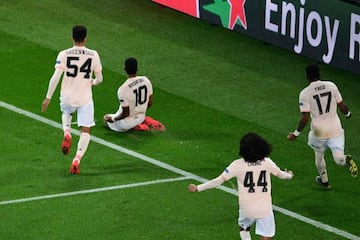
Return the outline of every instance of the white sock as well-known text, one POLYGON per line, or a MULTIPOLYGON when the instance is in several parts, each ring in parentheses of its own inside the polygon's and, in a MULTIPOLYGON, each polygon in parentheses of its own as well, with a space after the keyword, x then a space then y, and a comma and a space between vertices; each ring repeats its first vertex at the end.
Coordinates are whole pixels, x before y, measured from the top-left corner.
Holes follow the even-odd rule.
POLYGON ((72 116, 71 114, 67 114, 63 113, 62 116, 62 125, 64 133, 64 135, 68 133, 70 133, 71 125, 72 116))
POLYGON ((251 238, 250 231, 243 230, 241 231, 240 232, 240 236, 241 240, 251 240, 251 238))
POLYGON ((346 159, 346 154, 345 156, 343 152, 333 152, 332 155, 333 153, 333 157, 337 165, 341 166, 345 166, 347 164, 346 159))
POLYGON ((326 167, 326 163, 324 157, 324 153, 315 152, 315 164, 317 168, 322 181, 324 183, 328 182, 328 179, 326 167))
POLYGON ((85 153, 88 147, 89 142, 91 137, 89 133, 82 132, 80 135, 80 138, 78 142, 78 145, 75 159, 78 159, 80 163, 80 161, 82 157, 85 153))

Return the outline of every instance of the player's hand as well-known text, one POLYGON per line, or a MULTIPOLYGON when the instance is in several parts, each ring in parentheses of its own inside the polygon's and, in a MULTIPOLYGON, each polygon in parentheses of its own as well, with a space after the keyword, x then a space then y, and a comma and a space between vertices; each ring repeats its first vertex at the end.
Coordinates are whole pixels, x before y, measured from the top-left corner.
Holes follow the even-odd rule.
POLYGON ((351 118, 352 114, 349 110, 348 113, 344 116, 348 119, 351 118))
POLYGON ((292 178, 294 176, 293 171, 289 170, 285 170, 287 173, 291 175, 292 178))
POLYGON ((287 139, 291 141, 295 140, 297 138, 293 133, 289 133, 287 136, 287 139))
POLYGON ((191 192, 196 192, 197 190, 197 186, 195 184, 191 184, 188 186, 188 190, 191 192))
POLYGON ((42 103, 42 106, 41 111, 44 112, 47 110, 48 106, 50 103, 50 99, 46 98, 45 98, 42 103))
POLYGON ((109 115, 105 115, 104 117, 104 121, 107 122, 113 123, 112 117, 109 115))

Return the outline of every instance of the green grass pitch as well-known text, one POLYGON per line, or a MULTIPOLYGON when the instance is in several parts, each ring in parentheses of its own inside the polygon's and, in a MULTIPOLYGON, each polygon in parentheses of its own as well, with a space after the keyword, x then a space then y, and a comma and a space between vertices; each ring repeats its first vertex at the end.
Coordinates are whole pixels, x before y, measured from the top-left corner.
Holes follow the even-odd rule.
MULTIPOLYGON (((299 91, 307 85, 303 69, 311 60, 222 28, 217 27, 155 4, 148 0, 81 0, 77 1, 61 0, 3 0, 0 4, 0 63, 2 75, 0 83, 0 134, 1 138, 0 171, 0 239, 125 239, 130 240, 187 239, 239 239, 237 220, 238 209, 237 198, 234 194, 235 180, 225 184, 223 188, 192 195, 187 190, 187 184, 215 177, 233 160, 237 158, 240 136, 253 130, 265 137, 274 147, 271 157, 280 167, 294 170, 295 178, 291 181, 273 180, 273 199, 277 229, 276 239, 297 240, 312 239, 360 239, 359 217, 360 189, 359 178, 352 178, 346 169, 337 166, 328 151, 326 158, 332 188, 329 192, 319 188, 314 181, 316 174, 312 150, 306 145, 307 137, 305 132, 293 143, 286 140, 287 133, 294 130, 300 116, 297 105, 299 91), (82 162, 81 174, 74 176, 68 173, 74 149, 69 156, 62 155, 60 148, 62 132, 59 128, 60 116, 58 97, 58 88, 46 114, 39 112, 58 51, 71 46, 71 27, 76 24, 85 24, 88 29, 88 47, 98 50, 103 63, 104 83, 94 88, 96 124, 92 131, 94 137, 82 162), (123 134, 107 131, 102 124, 102 115, 117 110, 116 89, 124 79, 123 60, 131 55, 139 59, 139 74, 148 76, 154 84, 154 105, 147 113, 167 126, 167 132, 131 132, 123 134)), ((360 84, 359 76, 321 64, 322 78, 334 80, 340 89, 346 103, 354 114, 350 120, 341 117, 346 136, 346 151, 359 160, 360 84)), ((74 143, 79 137, 74 130, 74 143)))

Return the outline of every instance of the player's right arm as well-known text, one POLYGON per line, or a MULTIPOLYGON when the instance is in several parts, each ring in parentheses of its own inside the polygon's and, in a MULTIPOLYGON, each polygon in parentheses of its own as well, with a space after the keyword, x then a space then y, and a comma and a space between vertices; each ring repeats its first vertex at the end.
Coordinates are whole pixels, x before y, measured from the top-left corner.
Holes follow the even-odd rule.
POLYGON ((338 103, 337 104, 340 110, 346 117, 346 118, 350 118, 352 115, 352 114, 346 104, 342 101, 338 103))
POLYGON ((292 179, 294 175, 292 171, 290 170, 284 170, 286 171, 281 170, 280 171, 277 176, 278 178, 283 179, 292 179))
POLYGON ((153 102, 153 98, 151 94, 149 97, 147 109, 148 109, 152 106, 153 102))
POLYGON ((284 169, 286 170, 282 170, 275 164, 277 163, 273 162, 270 158, 268 158, 266 159, 269 167, 267 168, 269 169, 271 174, 272 174, 280 179, 292 179, 294 175, 292 171, 290 170, 284 169))
POLYGON ((103 82, 103 76, 101 71, 99 72, 95 72, 95 79, 92 80, 92 85, 95 86, 96 86, 103 82))

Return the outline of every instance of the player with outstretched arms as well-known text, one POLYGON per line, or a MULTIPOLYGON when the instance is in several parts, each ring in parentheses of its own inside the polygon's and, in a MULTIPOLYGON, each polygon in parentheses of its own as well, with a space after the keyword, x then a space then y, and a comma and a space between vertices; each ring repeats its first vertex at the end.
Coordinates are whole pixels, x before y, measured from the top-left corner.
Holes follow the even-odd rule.
POLYGON ((240 236, 242 240, 247 240, 251 239, 250 232, 250 228, 256 221, 256 227, 255 231, 257 235, 260 235, 262 240, 270 240, 275 234, 275 223, 272 205, 271 188, 271 174, 281 179, 291 179, 293 175, 292 171, 282 170, 268 157, 272 150, 271 145, 266 142, 262 137, 254 133, 248 133, 240 140, 240 154, 241 158, 234 161, 229 165, 221 175, 205 183, 198 185, 190 184, 188 188, 190 192, 199 192, 217 187, 229 180, 235 177, 237 178, 239 207, 239 216, 238 223, 240 227, 240 236))

